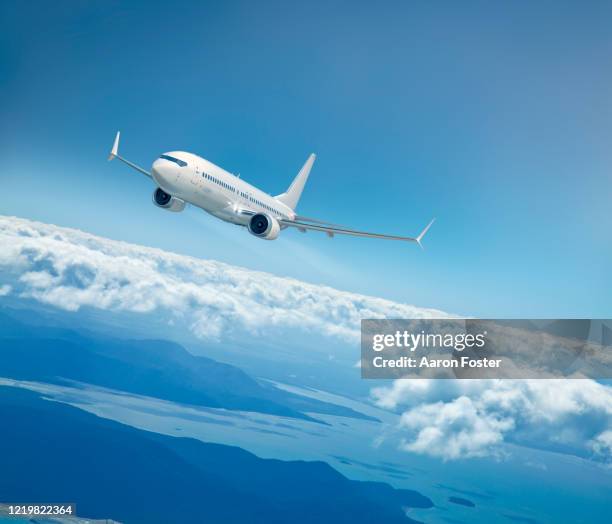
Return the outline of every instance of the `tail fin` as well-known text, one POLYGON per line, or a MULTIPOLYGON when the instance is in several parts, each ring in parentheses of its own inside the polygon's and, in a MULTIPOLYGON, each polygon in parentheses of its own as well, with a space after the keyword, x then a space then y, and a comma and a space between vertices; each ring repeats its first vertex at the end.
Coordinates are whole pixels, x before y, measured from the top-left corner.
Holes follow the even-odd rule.
POLYGON ((305 185, 307 181, 313 164, 316 158, 316 154, 311 154, 286 192, 276 196, 275 198, 295 211, 305 185))

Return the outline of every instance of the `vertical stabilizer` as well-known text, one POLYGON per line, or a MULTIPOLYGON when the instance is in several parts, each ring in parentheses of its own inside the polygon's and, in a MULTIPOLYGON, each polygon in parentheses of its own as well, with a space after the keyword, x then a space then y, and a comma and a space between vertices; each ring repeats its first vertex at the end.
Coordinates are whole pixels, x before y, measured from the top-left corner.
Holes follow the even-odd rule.
POLYGON ((275 198, 295 211, 305 185, 308 179, 311 169, 316 158, 316 154, 311 154, 290 186, 288 190, 284 193, 276 196, 275 198))

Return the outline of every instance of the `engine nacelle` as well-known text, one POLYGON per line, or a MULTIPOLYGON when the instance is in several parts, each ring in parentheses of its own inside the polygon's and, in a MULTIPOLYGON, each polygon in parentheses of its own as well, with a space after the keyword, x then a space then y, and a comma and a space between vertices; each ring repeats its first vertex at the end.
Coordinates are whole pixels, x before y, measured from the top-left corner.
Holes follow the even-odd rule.
POLYGON ((160 188, 157 188, 153 194, 153 201, 155 205, 169 211, 174 212, 179 212, 184 210, 186 203, 182 200, 172 196, 164 191, 160 188))
POLYGON ((274 218, 267 214, 260 213, 253 216, 250 219, 247 227, 250 233, 260 238, 268 240, 274 240, 279 236, 280 230, 280 223, 274 218))

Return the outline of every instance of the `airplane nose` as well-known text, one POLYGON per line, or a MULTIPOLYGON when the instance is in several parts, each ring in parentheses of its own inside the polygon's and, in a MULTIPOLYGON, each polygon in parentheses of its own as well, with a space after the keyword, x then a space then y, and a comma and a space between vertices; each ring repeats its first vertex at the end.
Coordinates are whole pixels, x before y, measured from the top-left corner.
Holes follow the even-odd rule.
POLYGON ((152 165, 152 174, 155 181, 160 185, 169 183, 176 173, 176 166, 171 162, 167 160, 163 159, 156 159, 152 165))
POLYGON ((151 167, 151 170, 161 178, 165 178, 174 174, 174 167, 171 162, 166 161, 162 158, 158 158, 151 167))
POLYGON ((164 172, 164 161, 160 159, 157 159, 153 162, 152 167, 152 172, 156 173, 157 175, 162 176, 164 172))

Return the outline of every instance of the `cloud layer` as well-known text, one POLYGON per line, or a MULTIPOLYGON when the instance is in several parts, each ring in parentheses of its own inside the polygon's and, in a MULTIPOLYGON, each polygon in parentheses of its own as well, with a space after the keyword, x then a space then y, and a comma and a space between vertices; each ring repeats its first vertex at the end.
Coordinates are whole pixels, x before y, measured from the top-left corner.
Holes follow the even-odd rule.
POLYGON ((256 333, 277 328, 294 328, 352 342, 359 341, 359 327, 361 318, 411 317, 422 318, 446 316, 443 312, 396 303, 388 300, 360 295, 237 267, 210 260, 203 260, 99 237, 79 231, 13 217, 0 217, 0 270, 7 281, 0 283, 0 295, 12 293, 74 312, 84 306, 106 310, 161 314, 170 322, 183 322, 199 338, 218 339, 228 332, 240 330, 256 333))
POLYGON ((505 441, 532 447, 543 447, 608 462, 612 457, 612 387, 590 380, 449 380, 417 379, 413 380, 397 380, 389 387, 376 388, 372 392, 373 398, 380 407, 403 410, 399 426, 402 438, 402 447, 408 451, 439 457, 446 460, 494 455, 500 454, 500 444, 505 441))

